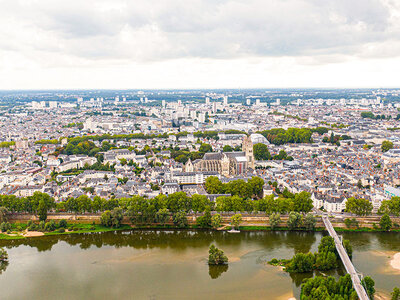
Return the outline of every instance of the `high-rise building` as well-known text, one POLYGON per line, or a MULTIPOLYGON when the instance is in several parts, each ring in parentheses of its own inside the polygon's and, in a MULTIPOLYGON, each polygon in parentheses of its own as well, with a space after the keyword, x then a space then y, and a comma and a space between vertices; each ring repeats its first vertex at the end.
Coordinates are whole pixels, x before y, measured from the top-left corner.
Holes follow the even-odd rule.
POLYGON ((162 100, 162 107, 164 107, 165 109, 166 105, 166 101, 164 100, 162 100))
POLYGON ((200 113, 199 116, 198 120, 199 118, 199 122, 204 123, 205 121, 205 113, 200 113))
POLYGON ((211 98, 207 97, 205 99, 205 104, 208 105, 210 104, 210 99, 211 98))
POLYGON ((228 105, 228 96, 223 96, 223 105, 226 106, 228 105))
POLYGON ((49 108, 57 108, 57 101, 49 101, 49 108))
POLYGON ((212 107, 212 112, 214 115, 217 111, 217 102, 213 102, 212 107))
POLYGON ((251 105, 251 100, 252 99, 248 98, 246 100, 246 105, 251 105))

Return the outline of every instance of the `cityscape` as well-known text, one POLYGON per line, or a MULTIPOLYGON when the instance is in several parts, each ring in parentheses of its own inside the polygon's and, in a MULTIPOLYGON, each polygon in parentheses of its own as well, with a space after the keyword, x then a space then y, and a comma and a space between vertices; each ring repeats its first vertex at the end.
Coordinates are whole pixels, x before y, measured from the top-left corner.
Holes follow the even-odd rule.
POLYGON ((400 4, 391 0, 361 0, 318 2, 311 0, 191 0, 187 1, 123 0, 52 1, 44 0, 0 1, 0 299, 132 299, 167 300, 171 299, 384 300, 400 300, 400 90, 397 73, 400 67, 400 4))

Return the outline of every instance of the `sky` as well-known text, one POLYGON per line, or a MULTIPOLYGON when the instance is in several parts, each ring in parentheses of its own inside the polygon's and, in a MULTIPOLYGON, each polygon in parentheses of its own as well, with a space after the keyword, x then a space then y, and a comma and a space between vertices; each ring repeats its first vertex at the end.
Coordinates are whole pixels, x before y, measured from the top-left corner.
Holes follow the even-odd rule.
POLYGON ((0 89, 125 89, 258 88, 335 87, 399 87, 400 53, 400 0, 174 0, 0 0, 0 89))

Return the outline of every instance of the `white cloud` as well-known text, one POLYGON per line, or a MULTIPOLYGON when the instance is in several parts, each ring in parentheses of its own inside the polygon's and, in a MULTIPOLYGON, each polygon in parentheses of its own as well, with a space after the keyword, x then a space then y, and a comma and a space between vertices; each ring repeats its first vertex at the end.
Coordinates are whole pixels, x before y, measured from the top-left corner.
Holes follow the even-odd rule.
POLYGON ((0 88, 65 88, 144 87, 157 87, 156 83, 164 87, 196 87, 219 86, 229 87, 264 86, 296 86, 305 84, 309 86, 359 86, 372 80, 360 80, 366 75, 359 72, 371 70, 370 78, 375 78, 375 85, 392 85, 392 70, 397 64, 400 47, 400 4, 395 0, 334 0, 330 1, 310 0, 137 0, 58 0, 0 0, 0 88), (378 65, 387 66, 383 74, 376 73, 378 65), (340 77, 332 75, 333 70, 338 73, 339 66, 344 71, 340 77), (350 85, 346 74, 354 74, 350 85))

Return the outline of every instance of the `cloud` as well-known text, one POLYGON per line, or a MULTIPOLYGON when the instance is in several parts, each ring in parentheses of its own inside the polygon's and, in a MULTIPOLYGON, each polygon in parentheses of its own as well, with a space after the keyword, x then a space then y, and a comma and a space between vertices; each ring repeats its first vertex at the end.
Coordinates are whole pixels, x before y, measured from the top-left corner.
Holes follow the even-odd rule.
MULTIPOLYGON (((163 84, 184 83, 191 88, 191 81, 197 81, 203 86, 230 83, 262 86, 265 81, 274 83, 278 86, 291 85, 297 86, 295 75, 312 83, 312 79, 329 81, 321 72, 343 72, 364 80, 367 70, 371 70, 368 80, 388 78, 375 73, 381 65, 391 68, 398 65, 400 45, 400 2, 396 0, 236 0, 81 0, 0 0, 0 84, 18 86, 21 79, 24 85, 59 86, 56 82, 63 82, 64 86, 96 87, 96 82, 111 87, 129 86, 133 82, 155 87, 154 83, 163 84), (364 73, 357 77, 352 67, 362 68, 364 73), (127 78, 120 82, 119 73, 127 78), (105 74, 113 74, 110 78, 104 79, 105 74)), ((340 84, 340 76, 335 75, 335 82, 340 84)), ((386 69, 381 73, 390 74, 386 69)))
POLYGON ((281 56, 352 55, 362 55, 364 46, 373 44, 377 47, 387 41, 399 40, 398 9, 394 1, 364 0, 335 0, 322 2, 318 0, 216 0, 203 1, 165 0, 161 1, 149 0, 124 1, 80 0, 59 1, 47 0, 22 0, 10 1, 2 0, 0 4, 0 27, 6 29, 0 31, 1 49, 11 48, 17 51, 59 52, 64 55, 96 60, 101 59, 119 59, 139 62, 191 57, 227 59, 250 56, 273 57, 281 56))

